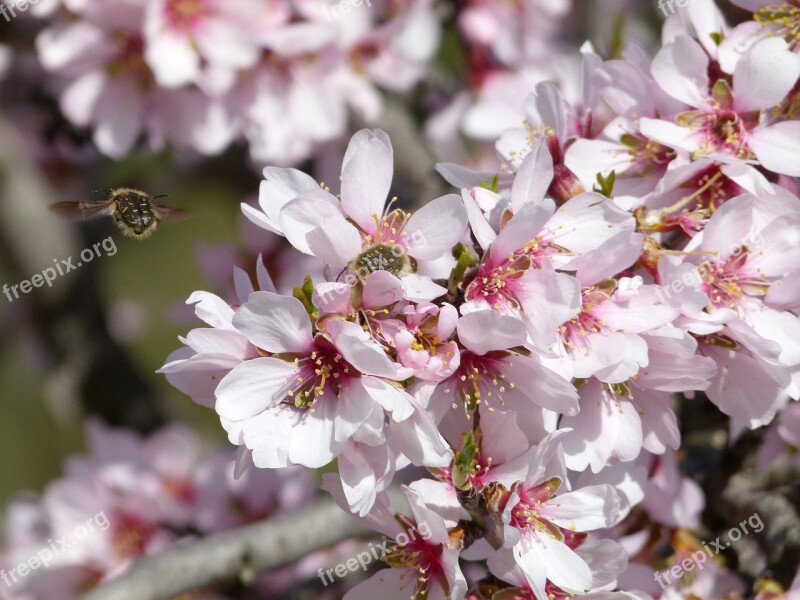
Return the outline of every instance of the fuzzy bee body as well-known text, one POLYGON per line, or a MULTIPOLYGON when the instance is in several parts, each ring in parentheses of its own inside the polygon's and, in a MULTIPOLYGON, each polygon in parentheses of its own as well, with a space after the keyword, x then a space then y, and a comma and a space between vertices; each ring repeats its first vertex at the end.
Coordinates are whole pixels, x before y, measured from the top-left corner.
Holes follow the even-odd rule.
POLYGON ((154 198, 144 192, 130 188, 121 188, 109 191, 110 195, 106 200, 99 200, 76 202, 64 202, 56 204, 51 208, 56 212, 69 216, 79 216, 85 219, 89 219, 106 215, 110 215, 122 233, 127 236, 142 240, 153 234, 163 220, 179 218, 185 214, 180 210, 158 205, 154 202, 154 198))

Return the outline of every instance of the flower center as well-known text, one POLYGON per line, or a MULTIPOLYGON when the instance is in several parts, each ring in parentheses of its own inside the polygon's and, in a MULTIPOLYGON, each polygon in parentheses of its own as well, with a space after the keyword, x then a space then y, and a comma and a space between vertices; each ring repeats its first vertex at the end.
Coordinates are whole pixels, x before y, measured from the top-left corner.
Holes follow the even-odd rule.
POLYGON ((561 339, 569 351, 591 348, 591 344, 588 339, 589 334, 597 334, 607 329, 601 318, 593 312, 598 305, 610 299, 611 295, 609 291, 598 286, 591 286, 582 291, 582 303, 580 312, 565 323, 559 328, 561 339))
POLYGON ((743 305, 747 297, 764 297, 769 289, 769 283, 761 277, 749 275, 743 272, 749 253, 748 249, 744 247, 743 252, 727 261, 705 269, 701 267, 699 271, 703 280, 701 288, 709 298, 712 306, 716 308, 730 308, 736 310, 743 305))
POLYGON ((107 64, 106 70, 112 77, 127 76, 137 80, 142 88, 148 87, 152 80, 151 73, 144 59, 144 42, 142 37, 136 33, 132 35, 122 32, 117 32, 114 37, 117 44, 117 52, 114 58, 107 64))
MULTIPOLYGON (((445 393, 452 393, 450 382, 454 382, 458 394, 466 410, 473 410, 483 401, 486 405, 495 393, 502 407, 504 403, 502 395, 508 389, 514 389, 515 385, 508 380, 503 371, 506 366, 511 366, 508 360, 511 354, 504 351, 492 351, 482 355, 477 355, 469 351, 462 351, 460 365, 448 383, 445 393)), ((453 403, 451 408, 457 408, 457 404, 453 403)), ((489 412, 494 409, 489 407, 489 412)))
POLYGON ((167 20, 173 28, 181 30, 188 30, 194 27, 201 20, 209 14, 209 8, 206 0, 170 0, 166 6, 166 12, 167 20))
POLYGON ((720 110, 706 114, 700 119, 698 131, 701 137, 701 143, 697 153, 703 155, 718 153, 726 154, 743 159, 749 159, 751 154, 747 141, 747 129, 743 121, 736 112, 729 110, 720 110))
POLYGON ((113 522, 113 532, 112 534, 113 546, 118 556, 122 558, 135 558, 144 554, 147 544, 151 536, 154 532, 154 527, 138 517, 125 513, 119 512, 114 515, 113 522))
POLYGON ((782 36, 787 42, 794 49, 800 40, 800 7, 797 1, 792 1, 779 4, 766 6, 758 10, 754 15, 754 20, 765 28, 769 28, 772 34, 782 36))
POLYGON ((494 309, 499 310, 509 305, 519 311, 520 305, 516 298, 517 287, 515 283, 528 272, 532 265, 531 260, 525 256, 512 256, 511 259, 493 267, 490 262, 483 262, 476 277, 469 285, 466 292, 467 299, 471 301, 482 298, 494 309))
POLYGON ((350 381, 360 376, 359 372, 347 362, 330 341, 322 336, 317 336, 314 341, 315 348, 309 355, 293 358, 297 369, 293 377, 286 381, 287 390, 286 394, 298 408, 306 408, 311 406, 317 398, 327 394, 340 399, 348 390, 350 381))

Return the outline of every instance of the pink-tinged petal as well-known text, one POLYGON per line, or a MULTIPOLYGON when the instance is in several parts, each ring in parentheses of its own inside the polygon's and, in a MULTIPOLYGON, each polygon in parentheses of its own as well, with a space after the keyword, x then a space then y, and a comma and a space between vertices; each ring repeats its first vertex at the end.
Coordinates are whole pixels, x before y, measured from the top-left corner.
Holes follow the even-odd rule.
POLYGON ((50 71, 69 71, 75 67, 83 71, 94 68, 101 68, 113 56, 114 46, 103 31, 87 21, 81 20, 75 20, 66 25, 57 25, 43 30, 36 39, 39 60, 44 68, 50 71))
POLYGON ((620 500, 619 496, 613 486, 606 484, 583 487, 576 491, 561 494, 547 502, 543 508, 542 513, 547 515, 550 520, 560 527, 574 531, 589 531, 614 526, 617 521, 620 500))
POLYGON ((413 399, 408 393, 394 386, 389 383, 375 377, 362 377, 361 382, 364 388, 374 401, 381 405, 384 409, 390 412, 394 421, 403 421, 409 418, 414 412, 413 399))
POLYGON ((393 149, 388 136, 381 130, 361 130, 352 137, 343 160, 341 189, 342 207, 345 213, 365 231, 372 234, 376 229, 376 219, 382 218, 393 175, 393 149))
POLYGON ((229 304, 217 296, 208 292, 199 291, 193 293, 186 301, 187 304, 195 304, 195 313, 197 317, 213 327, 223 329, 233 329, 232 320, 234 312, 229 304))
POLYGON ((320 190, 314 194, 310 192, 287 203, 280 213, 280 222, 282 231, 289 241, 299 250, 310 253, 335 268, 342 268, 357 256, 362 248, 361 236, 356 228, 344 218, 337 206, 325 200, 331 195, 320 190))
POLYGON ((289 460, 289 449, 294 431, 302 415, 300 411, 289 405, 279 405, 248 420, 244 424, 242 435, 246 446, 252 451, 253 463, 257 468, 283 468, 293 463, 289 460))
POLYGON ((647 118, 642 118, 639 125, 641 133, 648 138, 675 149, 684 150, 688 152, 696 152, 700 147, 700 142, 692 129, 680 126, 672 122, 664 120, 647 118))
POLYGON ((390 600, 407 600, 412 597, 417 581, 417 573, 411 569, 403 568, 390 568, 380 570, 368 579, 355 587, 344 595, 343 600, 372 600, 379 598, 390 600))
POLYGON ((220 381, 236 366, 241 363, 240 359, 231 356, 219 355, 202 355, 194 354, 190 348, 182 348, 169 356, 166 363, 158 372, 164 373, 168 382, 174 387, 190 397, 194 402, 210 408, 214 408, 215 402, 215 391, 220 381))
POLYGON ((515 385, 516 391, 524 396, 532 403, 560 414, 569 415, 576 415, 579 410, 578 393, 572 384, 554 372, 540 364, 535 359, 522 356, 514 357, 510 365, 505 370, 506 378, 515 385))
POLYGON ((60 99, 60 107, 65 116, 76 125, 83 127, 88 127, 94 115, 97 104, 104 90, 108 80, 106 74, 99 70, 90 72, 77 78, 66 87, 60 99))
MULTIPOLYGON (((308 235, 324 227, 333 220, 346 222, 339 208, 339 202, 335 197, 321 189, 317 189, 312 191, 308 191, 283 205, 278 215, 278 228, 295 248, 304 253, 313 255, 313 251, 309 248, 308 235)), ((352 232, 348 235, 360 237, 356 229, 351 224, 352 232)))
POLYGON ((350 303, 352 286, 346 283, 330 282, 323 282, 316 285, 313 292, 312 299, 314 305, 324 313, 329 314, 342 314, 347 315, 350 311, 350 303))
POLYGON ((287 203, 301 195, 318 191, 320 188, 316 181, 308 175, 296 169, 291 169, 272 167, 266 167, 263 172, 264 180, 260 183, 259 198, 259 205, 264 214, 268 229, 280 234, 280 211, 287 203))
POLYGON ((349 511, 361 517, 367 515, 377 499, 378 491, 378 475, 392 469, 391 457, 386 446, 371 448, 365 453, 353 444, 349 444, 338 457, 338 471, 341 478, 342 486, 348 505, 349 511))
POLYGON ((630 212, 620 209, 610 200, 599 194, 593 193, 584 193, 570 199, 557 210, 547 224, 550 234, 559 245, 581 254, 597 249, 612 237, 622 231, 635 232, 635 220, 630 212))
POLYGON ((308 314, 300 301, 295 298, 272 293, 259 291, 252 294, 246 303, 240 307, 233 318, 233 325, 256 346, 269 352, 278 353, 288 352, 297 353, 308 351, 312 343, 312 329, 308 314))
POLYGON ((255 291, 252 282, 248 273, 242 269, 234 265, 233 273, 235 294, 241 304, 242 303, 246 302, 248 297, 255 291))
MULTIPOLYGON (((384 492, 377 493, 373 508, 363 517, 363 521, 368 524, 370 528, 383 534, 393 539, 404 530, 395 517, 395 512, 391 509, 389 496, 384 492)), ((344 492, 341 478, 336 473, 325 473, 321 476, 323 482, 321 488, 329 493, 339 507, 349 512, 349 504, 344 492)))
POLYGON ((448 340, 456 329, 459 317, 457 309, 452 304, 446 303, 441 304, 438 317, 438 322, 436 330, 436 334, 440 340, 448 340))
POLYGON ((753 131, 750 141, 750 145, 762 166, 773 172, 794 177, 800 176, 800 121, 784 121, 765 128, 758 128, 753 131))
POLYGON ((389 272, 381 270, 372 273, 368 276, 363 286, 362 297, 365 308, 380 308, 388 306, 401 300, 404 294, 403 283, 399 279, 389 272))
POLYGON ((791 313, 763 307, 762 309, 750 312, 747 317, 754 331, 764 339, 774 341, 780 349, 779 362, 784 365, 795 366, 800 364, 800 345, 798 341, 800 337, 800 318, 791 313))
POLYGON ((598 173, 606 175, 613 170, 619 175, 625 173, 633 163, 633 158, 627 148, 617 142, 592 139, 578 139, 567 149, 564 161, 567 168, 575 174, 584 186, 591 187, 596 180, 598 173))
POLYGON ((335 319, 325 324, 325 329, 332 339, 337 348, 348 362, 359 371, 364 374, 393 379, 397 378, 397 366, 386 354, 380 345, 373 340, 368 332, 364 331, 360 326, 352 322, 335 319))
POLYGON ((334 439, 338 442, 345 441, 353 435, 363 422, 367 420, 374 406, 372 398, 365 390, 360 380, 354 380, 341 398, 337 398, 337 408, 334 420, 334 439))
POLYGON ((429 467, 449 467, 453 458, 453 451, 439 432, 431 414, 426 411, 419 409, 418 405, 413 405, 416 409, 410 417, 400 421, 394 420, 390 422, 387 434, 391 447, 405 456, 415 465, 429 467))
POLYGON ((773 37, 761 41, 749 50, 737 63, 733 77, 734 107, 739 113, 770 108, 779 104, 793 88, 800 76, 800 56, 792 52, 783 38, 773 37))
POLYGON ((518 319, 508 316, 503 316, 492 310, 481 310, 462 316, 458 322, 457 329, 460 342, 468 349, 477 354, 483 355, 492 350, 502 350, 524 345, 527 337, 523 323, 518 319), (491 335, 486 334, 491 331, 491 335))
POLYGON ((334 424, 338 401, 334 398, 321 398, 314 402, 314 410, 307 410, 303 411, 293 431, 289 452, 289 460, 294 464, 298 464, 311 468, 320 468, 331 462, 344 447, 345 443, 336 441, 334 437, 334 424))
POLYGON ((568 135, 567 122, 569 107, 561 91, 553 81, 545 81, 537 84, 534 92, 525 101, 525 109, 531 123, 540 122, 553 129, 557 140, 563 144, 565 143, 568 135))
POLYGON ((216 391, 216 411, 223 418, 234 421, 246 420, 262 412, 283 399, 281 392, 285 390, 287 378, 297 373, 294 364, 272 358, 258 358, 243 362, 233 369, 220 383, 216 391))
POLYGON ((409 237, 404 237, 409 245, 408 254, 419 260, 434 260, 447 253, 459 242, 467 226, 468 220, 466 210, 460 197, 454 194, 450 194, 433 200, 414 213, 407 223, 405 230, 409 237))
POLYGON ((676 451, 679 447, 681 438, 676 416, 671 409, 671 396, 667 393, 648 390, 644 391, 638 390, 636 394, 637 406, 640 407, 643 436, 643 448, 652 454, 663 454, 669 447, 676 451))
POLYGON ((462 189, 462 197, 467 213, 470 226, 473 233, 481 248, 485 250, 496 239, 497 235, 494 231, 476 202, 473 195, 478 189, 474 187, 472 190, 462 189))
POLYGON ((745 351, 736 351, 707 346, 705 353, 716 361, 720 367, 717 375, 706 392, 711 401, 719 407, 721 411, 745 423, 752 429, 770 422, 787 397, 783 387, 776 379, 775 374, 745 351))
MULTIPOLYGON (((628 553, 622 545, 614 540, 590 538, 575 551, 587 564, 592 572, 593 578, 592 585, 595 589, 614 585, 618 577, 625 571, 628 564, 628 553)), ((640 597, 630 593, 618 592, 600 592, 592 595, 593 600, 636 600, 640 597)))
MULTIPOLYGON (((517 559, 518 564, 523 570, 530 584, 537 583, 531 576, 534 569, 544 573, 551 582, 565 591, 576 594, 581 594, 590 589, 592 582, 592 575, 587 564, 573 551, 565 544, 552 538, 547 534, 530 536, 520 544, 526 547, 517 559)), ((544 600, 548 597, 546 593, 538 597, 544 600)))
POLYGON ((95 117, 96 125, 93 138, 99 149, 105 154, 116 159, 120 159, 129 153, 142 132, 142 97, 139 89, 134 82, 116 77, 110 80, 106 86, 104 94, 97 103, 95 117))
POLYGON ((563 441, 563 447, 566 458, 566 463, 571 470, 584 471, 589 465, 594 473, 600 472, 613 457, 623 462, 633 461, 641 452, 643 435, 640 416, 632 402, 610 397, 610 392, 606 392, 598 381, 593 379, 581 389, 581 410, 578 415, 562 418, 562 426, 573 428, 563 441))
POLYGON ((570 319, 579 312, 581 304, 580 284, 577 279, 568 275, 555 272, 549 264, 545 264, 542 269, 531 270, 524 276, 525 296, 520 300, 525 314, 528 331, 532 337, 537 349, 543 352, 549 352, 556 339, 557 328, 570 319))
POLYGON ((512 186, 510 207, 515 213, 528 203, 541 204, 553 179, 554 173, 553 161, 545 141, 540 140, 537 144, 525 157, 517 172, 512 186))
POLYGON ((492 258, 497 261, 505 259, 512 253, 520 249, 537 236, 555 212, 555 205, 552 200, 547 199, 539 203, 530 203, 523 206, 506 225, 490 248, 492 258))
POLYGON ((273 281, 268 272, 264 264, 263 258, 261 254, 259 254, 256 267, 256 273, 258 284, 260 290, 274 293, 277 291, 273 281))
POLYGON ((709 85, 708 70, 709 59, 702 46, 693 39, 687 36, 678 36, 674 41, 661 49, 653 60, 651 71, 654 79, 665 92, 674 98, 694 107, 701 108, 709 95, 708 90, 709 85))
POLYGON ((568 269, 576 271, 576 278, 586 287, 609 277, 613 277, 633 265, 641 255, 644 238, 643 234, 626 231, 621 231, 606 241, 594 251, 583 255, 569 262, 568 269))
POLYGON ((417 274, 407 274, 401 280, 404 296, 405 298, 414 302, 429 302, 443 296, 447 293, 447 289, 435 283, 428 277, 417 274))
POLYGON ((199 50, 207 61, 225 68, 245 70, 254 66, 261 54, 259 49, 247 35, 243 35, 241 26, 231 18, 222 18, 206 20, 203 27, 195 33, 195 41, 199 50))
POLYGON ((146 45, 144 56, 159 85, 168 88, 177 88, 187 85, 196 81, 200 73, 200 58, 189 39, 182 35, 166 31, 149 39, 146 45))

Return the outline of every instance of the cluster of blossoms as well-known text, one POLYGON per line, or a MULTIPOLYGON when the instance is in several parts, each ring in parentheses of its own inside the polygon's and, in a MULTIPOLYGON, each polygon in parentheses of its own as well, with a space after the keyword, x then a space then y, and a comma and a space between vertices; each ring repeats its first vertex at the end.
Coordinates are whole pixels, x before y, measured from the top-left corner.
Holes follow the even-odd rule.
POLYGON ((60 105, 65 116, 76 126, 90 128, 99 151, 116 159, 127 155, 143 135, 155 151, 167 145, 208 155, 218 154, 242 136, 247 140, 254 162, 290 164, 305 159, 325 143, 339 138, 345 132, 350 108, 367 120, 376 119, 383 104, 377 87, 396 92, 408 91, 416 82, 438 45, 439 25, 429 0, 372 0, 341 14, 331 11, 328 0, 42 0, 31 9, 36 16, 48 18, 50 24, 36 39, 41 64, 61 79, 60 105))
MULTIPOLYGON (((460 192, 432 200, 413 213, 394 206, 392 144, 383 131, 359 131, 344 155, 338 194, 296 169, 265 168, 258 208, 242 205, 246 217, 265 230, 281 236, 317 266, 290 292, 279 294, 261 260, 257 267, 258 291, 244 271, 236 270, 236 304, 201 291, 188 299, 208 327, 191 331, 162 369, 172 384, 218 414, 230 440, 257 468, 322 467, 337 459, 338 473, 327 475, 324 486, 341 505, 390 538, 429 526, 431 537, 389 552, 388 565, 345 598, 553 599, 575 595, 621 598, 717 597, 742 593, 744 584, 717 564, 663 584, 653 571, 678 563, 702 544, 691 532, 698 530, 705 500, 699 486, 680 475, 675 452, 682 444, 674 400, 713 403, 730 418, 731 436, 768 424, 784 412, 769 457, 796 449, 796 401, 800 396, 800 277, 800 203, 793 178, 800 175, 800 124, 796 110, 800 67, 792 25, 763 2, 740 2, 758 10, 754 23, 730 32, 712 1, 696 0, 665 24, 663 48, 652 59, 634 43, 608 62, 584 46, 580 102, 571 102, 554 82, 541 82, 525 102, 525 113, 495 143, 500 166, 494 173, 444 163, 438 169, 460 192), (397 472, 411 465, 426 467, 432 475, 403 487, 410 508, 395 515, 386 494, 397 472), (476 578, 462 573, 460 560, 480 561, 476 578)), ((488 2, 472 7, 485 13, 501 4, 488 2)))
MULTIPOLYGON (((206 451, 197 435, 182 426, 170 426, 144 439, 126 430, 114 430, 93 422, 87 427, 89 454, 69 459, 63 477, 51 483, 40 498, 21 498, 10 505, 5 518, 5 542, 0 548, 0 598, 12 600, 75 600, 88 590, 120 575, 138 558, 154 554, 196 538, 289 512, 309 503, 316 495, 313 475, 299 468, 280 471, 251 470, 236 476, 231 450, 206 451)), ((263 593, 278 594, 310 576, 330 560, 321 553, 294 566, 260 576, 256 584, 263 593)), ((211 590, 191 594, 193 600, 225 600, 226 594, 211 590)))

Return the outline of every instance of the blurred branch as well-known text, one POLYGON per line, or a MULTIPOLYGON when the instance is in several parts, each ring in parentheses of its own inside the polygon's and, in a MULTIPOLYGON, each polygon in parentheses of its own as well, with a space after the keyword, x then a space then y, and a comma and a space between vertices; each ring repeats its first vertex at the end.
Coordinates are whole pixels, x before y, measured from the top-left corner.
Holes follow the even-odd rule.
MULTIPOLYGON (((54 281, 52 286, 40 287, 15 299, 8 312, 15 318, 10 329, 32 334, 43 351, 43 367, 48 374, 44 384, 57 411, 68 414, 81 405, 85 411, 96 414, 112 425, 135 427, 141 431, 152 430, 163 422, 155 397, 122 350, 108 333, 106 311, 100 300, 94 269, 87 265, 54 281)), ((65 227, 47 208, 57 200, 44 175, 23 150, 27 147, 11 126, 0 116, 0 187, 0 198, 3 208, 0 214, 0 259, 10 280, 6 282, 10 287, 54 266, 54 261, 79 256, 81 242, 71 228, 65 227)), ((0 296, 0 302, 7 302, 6 296, 0 296)))
POLYGON ((238 579, 244 583, 251 583, 258 573, 288 565, 315 551, 329 547, 345 539, 370 535, 374 532, 342 510, 328 497, 306 508, 289 515, 271 519, 230 531, 219 533, 138 561, 122 576, 84 595, 81 600, 164 600, 217 583, 238 579))

